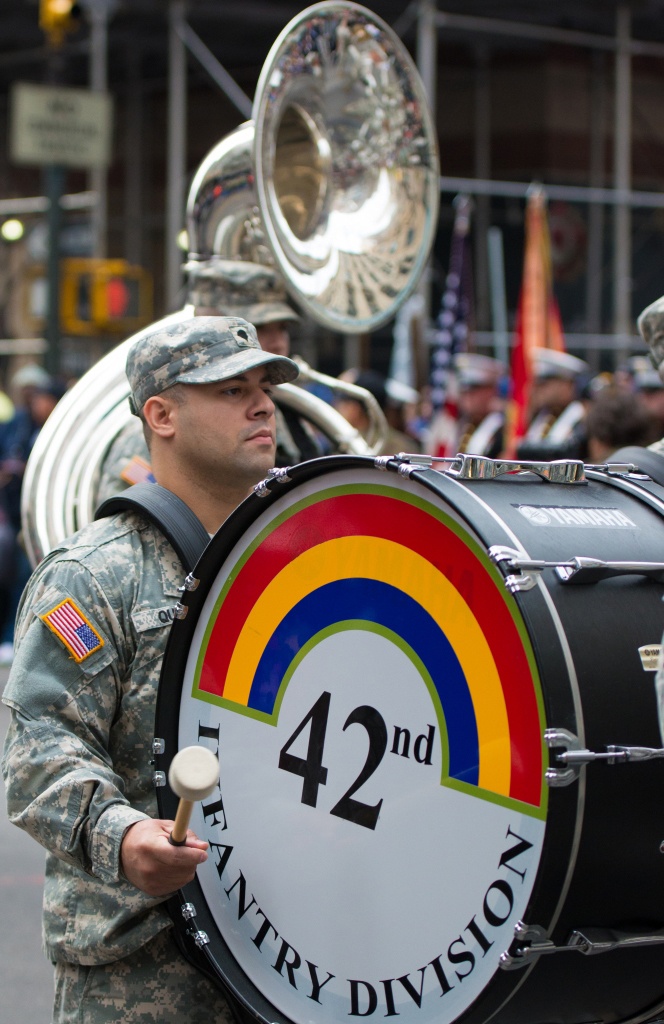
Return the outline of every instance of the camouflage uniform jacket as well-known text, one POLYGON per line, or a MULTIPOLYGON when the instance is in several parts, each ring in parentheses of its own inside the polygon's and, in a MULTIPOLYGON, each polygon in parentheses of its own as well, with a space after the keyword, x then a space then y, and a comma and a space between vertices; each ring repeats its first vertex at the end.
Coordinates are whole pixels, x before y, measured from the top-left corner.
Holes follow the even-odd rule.
POLYGON ((16 655, 2 700, 13 710, 3 761, 9 818, 47 848, 43 927, 44 949, 49 959, 90 965, 114 961, 138 949, 170 923, 161 901, 143 894, 124 879, 120 867, 120 845, 126 829, 141 818, 158 816, 150 762, 158 681, 178 587, 185 575, 177 556, 158 530, 139 515, 127 512, 88 526, 49 555, 35 571, 23 596, 17 622, 16 655), (78 640, 60 625, 61 637, 53 610, 61 607, 83 617, 83 657, 78 640))

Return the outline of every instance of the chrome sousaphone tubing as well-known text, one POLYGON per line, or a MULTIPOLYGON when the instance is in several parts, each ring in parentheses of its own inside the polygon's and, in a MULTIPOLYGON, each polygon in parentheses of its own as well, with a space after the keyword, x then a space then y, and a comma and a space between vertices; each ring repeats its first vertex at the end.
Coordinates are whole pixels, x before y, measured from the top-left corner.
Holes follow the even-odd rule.
MULTIPOLYGON (((437 224, 439 196, 437 140, 422 83, 411 57, 393 31, 370 11, 354 3, 322 2, 303 11, 286 26, 273 45, 261 72, 253 103, 252 120, 240 125, 209 152, 194 177, 187 202, 187 224, 190 252, 186 266, 188 301, 184 308, 163 319, 163 323, 191 316, 201 304, 196 294, 212 294, 230 261, 251 260, 274 266, 296 303, 321 325, 346 333, 371 332, 388 321, 413 291, 428 260, 437 224)), ((34 565, 60 541, 93 519, 104 462, 114 441, 131 420, 124 367, 129 346, 140 336, 138 331, 94 365, 61 400, 40 433, 26 468, 22 501, 23 534, 28 557, 34 565)), ((318 374, 304 363, 300 380, 320 380, 363 399, 372 416, 376 438, 367 442, 333 407, 296 385, 280 385, 279 400, 313 422, 342 453, 371 454, 379 449, 384 417, 370 393, 318 374)))

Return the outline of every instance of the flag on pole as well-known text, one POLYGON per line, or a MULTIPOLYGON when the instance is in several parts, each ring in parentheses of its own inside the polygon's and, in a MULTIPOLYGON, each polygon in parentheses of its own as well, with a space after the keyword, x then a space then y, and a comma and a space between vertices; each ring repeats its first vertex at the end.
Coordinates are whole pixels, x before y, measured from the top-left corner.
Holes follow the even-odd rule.
POLYGON ((526 211, 524 256, 522 280, 516 315, 514 341, 511 363, 512 390, 508 410, 506 456, 514 457, 518 443, 526 432, 532 373, 533 348, 543 347, 566 351, 560 315, 553 289, 551 246, 547 215, 545 191, 539 186, 533 186, 528 193, 526 211))
POLYGON ((454 202, 456 211, 452 236, 449 267, 433 338, 430 377, 432 410, 434 415, 450 403, 451 364, 455 353, 467 350, 471 309, 472 286, 469 236, 472 201, 468 195, 458 195, 454 202))

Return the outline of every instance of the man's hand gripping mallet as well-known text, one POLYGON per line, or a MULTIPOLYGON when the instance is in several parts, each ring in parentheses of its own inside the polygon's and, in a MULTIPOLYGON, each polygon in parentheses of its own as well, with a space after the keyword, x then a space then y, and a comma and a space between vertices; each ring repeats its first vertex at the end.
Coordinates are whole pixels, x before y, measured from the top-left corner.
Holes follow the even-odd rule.
POLYGON ((169 768, 168 779, 171 789, 180 798, 173 829, 168 840, 173 846, 185 846, 188 827, 194 803, 210 795, 216 787, 219 777, 219 765, 217 757, 207 748, 193 745, 182 749, 174 757, 169 768))

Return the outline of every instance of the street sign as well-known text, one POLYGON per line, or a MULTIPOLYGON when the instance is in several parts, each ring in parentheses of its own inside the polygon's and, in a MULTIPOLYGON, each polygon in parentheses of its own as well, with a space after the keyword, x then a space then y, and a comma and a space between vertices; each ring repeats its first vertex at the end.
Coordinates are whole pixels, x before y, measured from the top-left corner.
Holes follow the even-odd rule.
MULTIPOLYGON (((91 257, 93 250, 93 235, 90 223, 87 219, 64 223, 59 233, 59 239, 58 252, 61 257, 91 257)), ((40 221, 34 225, 27 235, 26 240, 26 251, 31 261, 39 263, 45 263, 48 257, 49 235, 47 221, 40 221)))
POLYGON ((15 83, 11 93, 10 157, 16 164, 59 165, 78 168, 106 167, 110 161, 110 146, 112 111, 111 98, 108 94, 66 87, 37 85, 29 83, 15 83))

